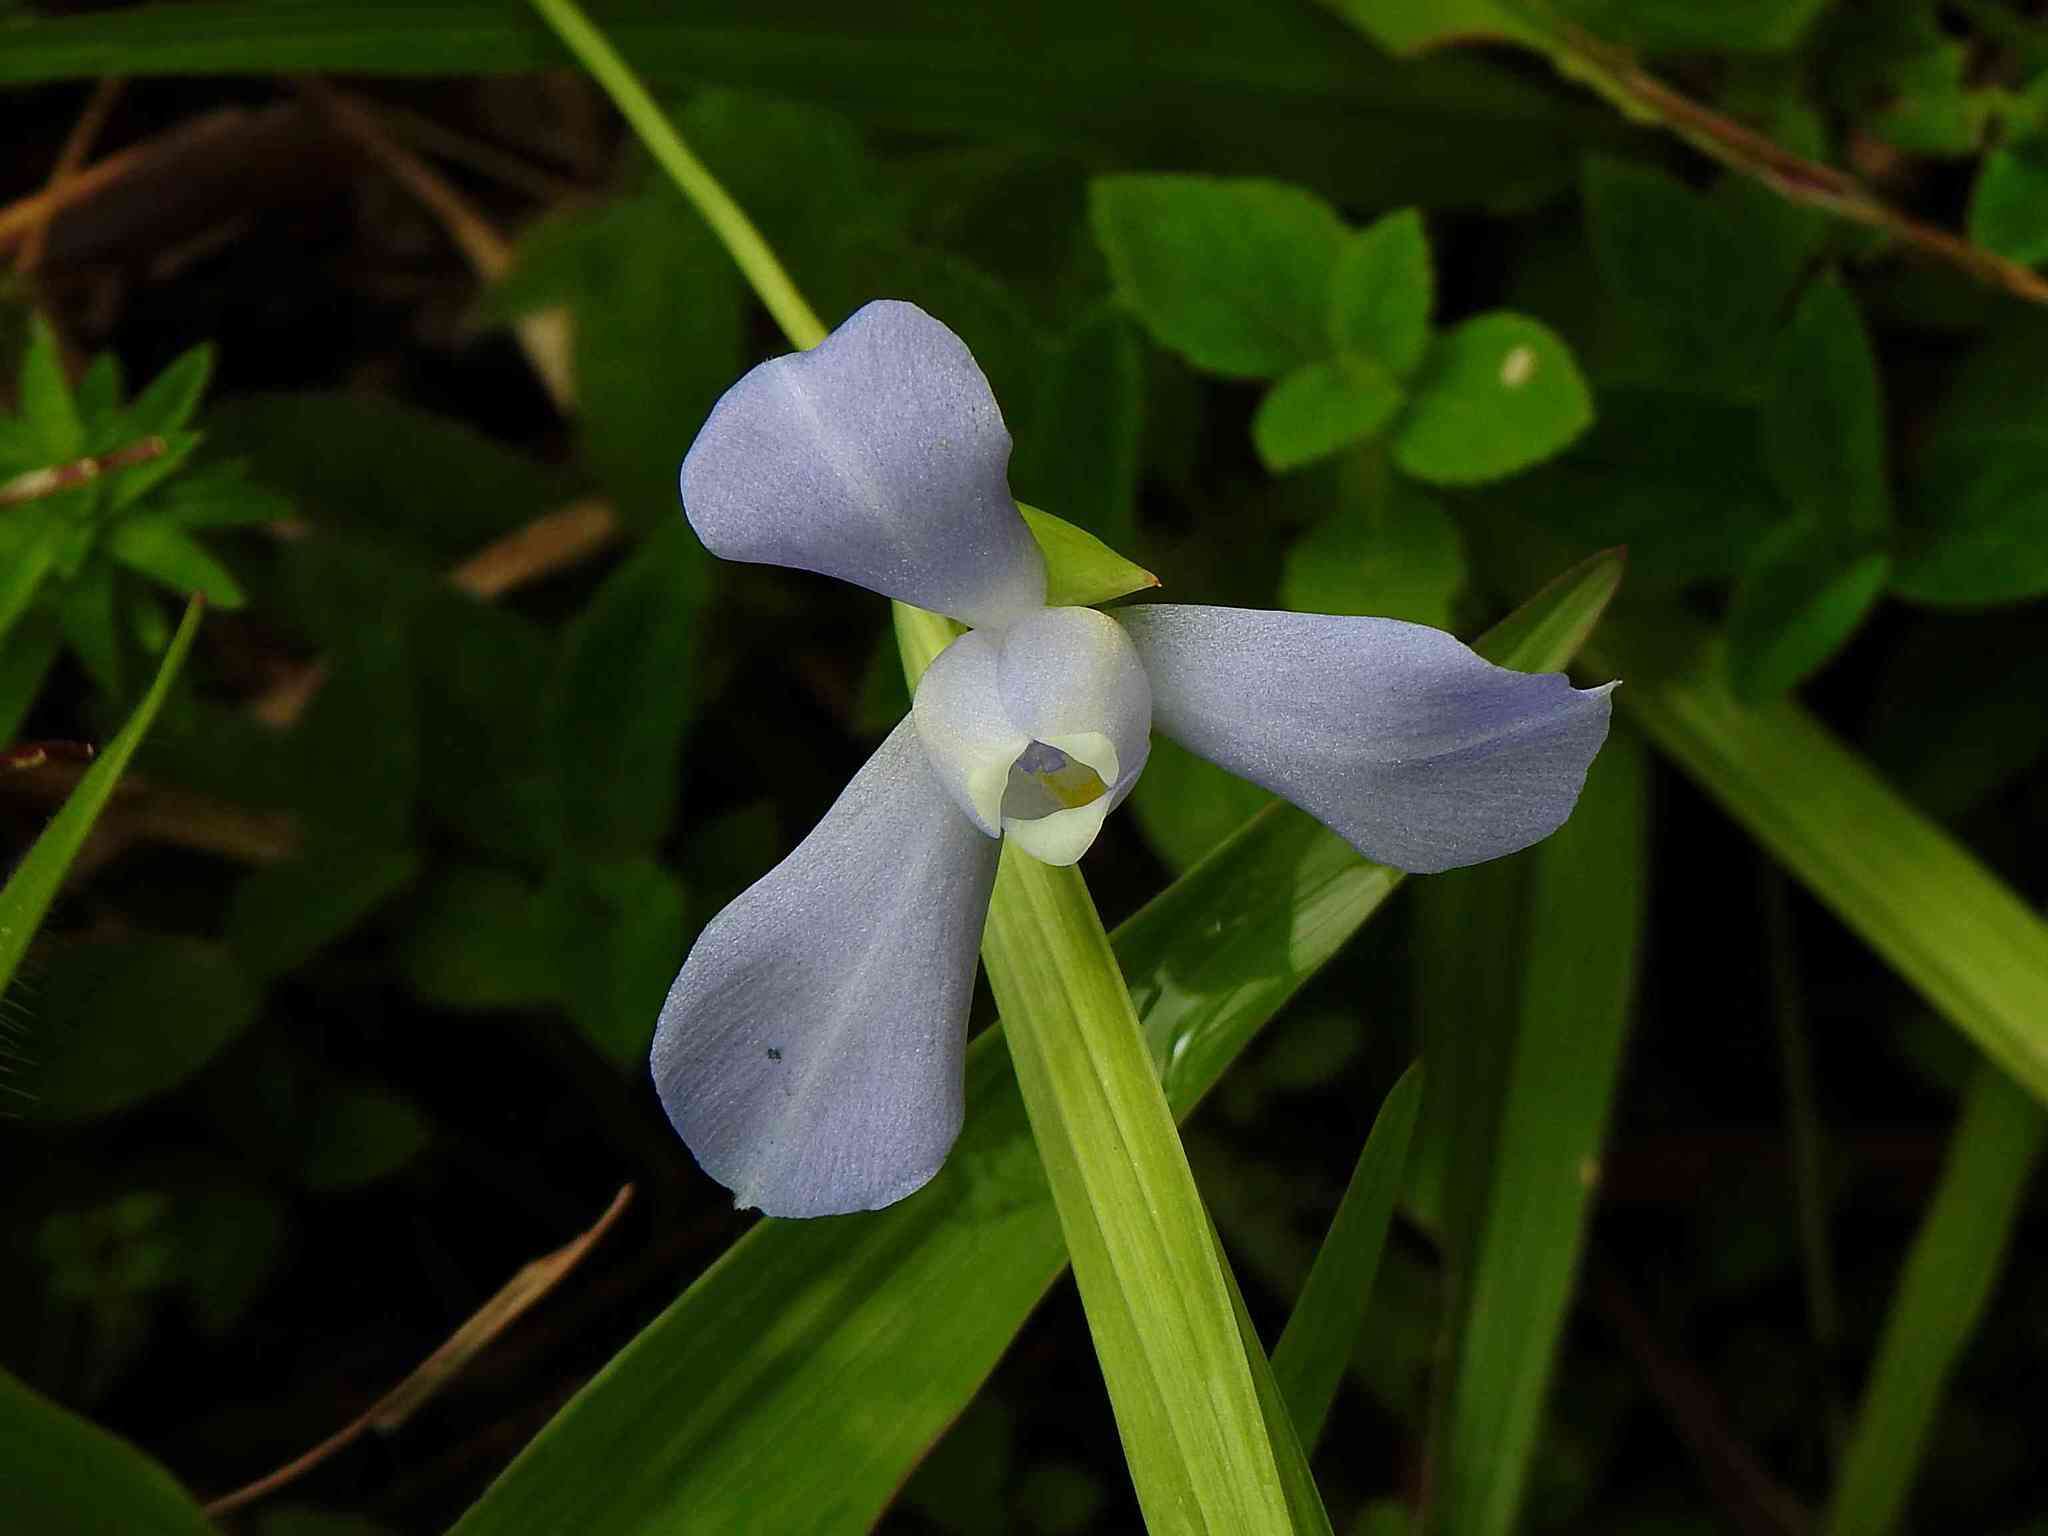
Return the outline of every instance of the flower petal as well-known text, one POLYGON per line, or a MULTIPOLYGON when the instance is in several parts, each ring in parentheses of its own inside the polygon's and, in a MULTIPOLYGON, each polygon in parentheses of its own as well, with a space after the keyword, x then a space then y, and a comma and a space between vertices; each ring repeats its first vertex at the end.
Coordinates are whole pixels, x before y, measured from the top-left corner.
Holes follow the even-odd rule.
POLYGON ((1433 872, 1499 857, 1546 837, 1568 818, 1608 726, 1610 685, 1577 691, 1562 674, 1528 675, 1493 666, 1447 633, 1402 621, 1181 605, 1142 605, 1117 611, 1151 678, 1155 725, 1183 746, 1303 807, 1371 858, 1414 872, 1433 872))
POLYGON ((1003 640, 999 631, 974 630, 957 638, 933 661, 919 681, 911 715, 935 774, 961 810, 990 838, 1002 835, 1001 807, 1011 766, 1030 744, 1030 737, 1018 730, 1005 714, 999 680, 1003 640))
POLYGON ((1045 564, 1010 493, 1006 472, 1012 443, 986 380, 964 343, 944 325, 909 303, 884 300, 865 305, 815 348, 759 364, 718 402, 683 462, 680 487, 686 515, 708 549, 725 559, 783 565, 839 577, 973 625, 999 625, 1044 604, 1045 564))
POLYGON ((733 1191, 736 1205, 790 1218, 884 1207, 920 1188, 940 1168, 961 1124, 965 1028, 998 847, 959 814, 936 780, 907 718, 859 771, 821 822, 790 855, 707 924, 671 988, 656 1031, 651 1070, 668 1115, 706 1171, 733 1191))

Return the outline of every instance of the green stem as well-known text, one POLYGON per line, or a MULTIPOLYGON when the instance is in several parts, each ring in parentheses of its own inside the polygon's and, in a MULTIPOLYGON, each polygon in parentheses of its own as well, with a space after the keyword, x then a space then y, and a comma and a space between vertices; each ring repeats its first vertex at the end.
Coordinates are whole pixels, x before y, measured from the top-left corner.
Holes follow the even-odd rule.
POLYGON ((536 10, 605 91, 656 160, 709 225, 794 346, 807 349, 824 339, 827 330, 796 288, 788 274, 751 220, 683 141, 638 76, 573 0, 530 0, 536 10))

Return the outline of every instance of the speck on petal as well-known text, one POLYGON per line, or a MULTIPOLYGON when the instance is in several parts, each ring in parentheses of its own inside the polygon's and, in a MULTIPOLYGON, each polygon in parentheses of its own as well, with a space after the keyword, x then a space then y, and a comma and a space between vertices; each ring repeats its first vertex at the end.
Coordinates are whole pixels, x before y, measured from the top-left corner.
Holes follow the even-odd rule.
POLYGON ((908 718, 862 767, 818 826, 790 855, 707 924, 671 988, 656 1030, 651 1070, 668 1116, 707 1172, 734 1192, 736 1204, 784 1217, 818 1216, 884 1207, 917 1190, 938 1171, 961 1127, 966 1020, 999 846, 961 815, 935 778, 908 718))
POLYGON ((1435 872, 1508 854, 1545 837, 1568 818, 1609 725, 1609 686, 1579 691, 1561 674, 1527 675, 1492 665, 1447 633, 1402 621, 1183 605, 1139 605, 1117 611, 1150 677, 1156 728, 1196 753, 1296 803, 1376 860, 1413 872, 1435 872))
POLYGON ((727 560, 777 564, 834 576, 977 626, 1002 624, 1044 604, 1046 575, 1042 558, 1011 496, 1006 474, 1012 443, 986 379, 959 336, 912 304, 884 299, 864 306, 815 348, 773 359, 751 370, 718 402, 681 466, 681 494, 688 519, 708 549, 727 560))

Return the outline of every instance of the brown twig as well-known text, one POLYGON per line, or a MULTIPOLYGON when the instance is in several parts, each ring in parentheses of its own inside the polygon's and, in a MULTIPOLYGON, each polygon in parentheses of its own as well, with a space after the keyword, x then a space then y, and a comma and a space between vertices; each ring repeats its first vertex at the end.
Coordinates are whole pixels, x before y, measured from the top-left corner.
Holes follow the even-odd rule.
MULTIPOLYGON (((426 161, 392 137, 369 104, 318 79, 308 77, 297 82, 306 96, 337 129, 363 149, 433 215, 478 275, 487 282, 496 281, 511 267, 512 246, 468 200, 426 161)), ((543 387, 565 416, 573 410, 575 395, 571 362, 571 336, 567 311, 555 309, 524 316, 516 325, 517 337, 543 387)))
POLYGON ((243 108, 222 108, 188 121, 157 139, 136 144, 99 160, 60 182, 52 182, 39 192, 0 209, 0 248, 4 248, 53 222, 56 216, 72 207, 94 199, 113 186, 160 163, 198 151, 212 150, 250 131, 259 117, 243 108))
POLYGON ((462 1372, 469 1362, 564 1279, 617 1222, 633 1196, 633 1185, 623 1186, 598 1221, 569 1244, 527 1264, 425 1360, 365 1412, 302 1455, 265 1476, 207 1503, 208 1515, 225 1515, 289 1484, 369 1432, 392 1433, 462 1372))
MULTIPOLYGON (((105 77, 97 83, 86 105, 63 145, 46 184, 46 191, 53 193, 75 178, 119 101, 126 82, 118 77, 105 77)), ((15 261, 16 271, 24 275, 34 272, 40 265, 46 248, 50 214, 46 214, 30 224, 16 253, 15 261)))
POLYGON ((1777 1484, 1754 1455, 1726 1424, 1710 1386, 1692 1366, 1670 1355, 1621 1278, 1611 1269, 1597 1263, 1588 1267, 1587 1290, 1599 1313, 1623 1344, 1681 1439, 1692 1453, 1704 1478, 1713 1487, 1738 1527, 1750 1536, 1802 1536, 1814 1527, 1813 1515, 1791 1493, 1777 1484))
POLYGON ((484 547, 450 572, 451 583, 472 595, 487 600, 594 556, 615 541, 621 529, 615 512, 609 502, 587 498, 541 516, 484 547))
POLYGON ((0 506, 10 506, 50 496, 89 482, 106 473, 159 458, 168 451, 169 445, 164 436, 152 435, 108 453, 28 472, 0 484, 0 506))
POLYGON ((587 189, 571 177, 536 166, 495 144, 456 129, 428 115, 393 102, 378 100, 373 110, 397 135, 454 164, 464 166, 542 203, 556 203, 589 197, 587 189))

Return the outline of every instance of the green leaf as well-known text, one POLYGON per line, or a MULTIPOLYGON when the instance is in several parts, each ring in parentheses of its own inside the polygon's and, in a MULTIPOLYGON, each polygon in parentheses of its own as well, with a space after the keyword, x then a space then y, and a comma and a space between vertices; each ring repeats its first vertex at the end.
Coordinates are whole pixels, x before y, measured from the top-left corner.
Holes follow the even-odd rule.
POLYGON ((227 609, 241 608, 246 600, 238 581, 199 543, 172 523, 142 516, 115 524, 105 540, 108 552, 122 564, 181 593, 198 593, 227 609))
MULTIPOLYGON (((122 700, 128 697, 131 649, 124 639, 118 589, 123 583, 118 567, 106 562, 94 562, 74 579, 57 587, 54 593, 55 616, 64 640, 93 682, 109 699, 122 700)), ((139 602, 133 611, 141 612, 139 602)))
POLYGON ((1540 47, 1545 35, 1535 22, 1520 15, 1516 0, 1320 0, 1383 47, 1396 55, 1414 55, 1447 45, 1489 41, 1522 41, 1540 47))
POLYGON ((1905 1263, 1825 1520, 1826 1536, 1883 1536, 1899 1528, 1951 1376, 1986 1312, 2026 1201, 2031 1174, 2039 1163, 2048 1121, 2039 1101, 1987 1063, 1971 1082, 1935 1193, 1905 1263))
POLYGON ((664 997, 687 950, 687 901, 681 882, 651 859, 642 857, 608 862, 572 861, 557 869, 543 894, 549 942, 560 955, 556 970, 556 995, 574 1022, 602 1055, 623 1067, 643 1068, 664 997))
POLYGON ((1397 376, 1406 376, 1419 366, 1427 352, 1434 299, 1434 276, 1426 231, 1419 211, 1405 208, 1347 236, 1332 276, 1329 334, 1338 352, 1362 354, 1397 376))
POLYGON ((79 459, 84 450, 85 430, 64 372, 59 345, 52 329, 39 313, 31 316, 29 345, 22 362, 18 382, 20 417, 43 461, 39 468, 79 459))
POLYGON ((1362 1328, 1403 1176, 1423 1088, 1420 1064, 1409 1067, 1384 1100, 1313 1266, 1273 1354, 1272 1369, 1300 1440, 1311 1450, 1318 1438, 1362 1328))
POLYGON ((293 972, 418 878, 421 860, 412 852, 366 847, 348 840, 306 850, 294 859, 255 871, 238 882, 229 906, 224 937, 240 964, 252 974, 265 979, 293 972))
POLYGON ((106 430, 118 409, 124 390, 122 367, 118 355, 110 351, 97 354, 81 378, 74 398, 77 411, 86 427, 85 452, 102 453, 121 445, 109 439, 106 430))
POLYGON ((1158 577, 1120 556, 1092 534, 1053 515, 1020 503, 1019 508, 1046 561, 1048 574, 1048 606, 1090 606, 1161 585, 1158 577))
POLYGON ((28 1113, 36 1120, 62 1122, 105 1115, 167 1092, 195 1073, 252 1023, 261 1001, 257 987, 222 948, 190 939, 154 935, 70 943, 51 948, 43 981, 45 1000, 44 1044, 30 1078, 33 1101, 28 1113))
POLYGON ((1183 874, 1197 864, 1254 815, 1275 800, 1271 793, 1198 757, 1164 736, 1157 736, 1144 769, 1127 802, 1149 844, 1168 867, 1183 874))
POLYGON ((200 468, 182 475, 150 497, 150 519, 183 529, 249 525, 282 521, 293 516, 297 507, 289 497, 250 480, 238 466, 200 468))
MULTIPOLYGON (((863 1529, 872 1523, 936 1436, 958 1415, 1066 1264, 1059 1226, 1000 1032, 989 1031, 969 1048, 965 1129, 947 1165, 925 1190, 882 1213, 809 1222, 762 1221, 596 1377, 521 1454, 456 1528, 460 1536, 486 1536, 570 1526, 600 1536, 693 1523, 736 1533, 863 1529), (712 1385, 678 1398, 677 1381, 712 1385)), ((1279 804, 1260 814, 1210 859, 1118 929, 1115 947, 1172 1112, 1185 1118, 1258 1029, 1384 902, 1402 877, 1366 861, 1303 813, 1279 804)), ((1494 660, 1537 670, 1559 667, 1612 595, 1621 563, 1610 554, 1570 572, 1529 602, 1511 649, 1480 642, 1494 660)))
POLYGON ((1771 370, 1778 386, 1764 418, 1763 444, 1766 461, 1783 496, 1795 509, 1815 515, 1834 529, 1872 539, 1881 537, 1891 521, 1885 462, 1885 427, 1876 361, 1861 314, 1845 286, 1831 278, 1810 284, 1776 349, 1771 370))
POLYGON ((473 866, 456 866, 439 873, 424 892, 405 941, 402 962, 408 982, 423 999, 436 1005, 462 1010, 539 1007, 553 1003, 559 990, 559 948, 549 922, 550 910, 539 888, 511 872, 473 866))
POLYGON ((1881 597, 1891 568, 1888 555, 1844 537, 1841 531, 1808 514, 1783 524, 1757 547, 1733 595, 1728 615, 1727 654, 1731 685, 1738 697, 1751 702, 1781 694, 1819 669, 1847 642, 1881 597))
POLYGON ((62 631, 48 615, 33 615, 0 635, 0 748, 14 742, 62 645, 62 631))
POLYGON ((1721 200, 1697 193, 1664 172, 1630 162, 1599 157, 1588 161, 1581 181, 1588 235, 1601 281, 1649 352, 1641 361, 1646 372, 1665 382, 1682 378, 1735 393, 1753 391, 1759 357, 1779 325, 1797 270, 1772 258, 1781 244, 1721 200))
POLYGON ((1927 445, 1901 514, 1901 549, 1893 582, 1894 590, 1918 602, 1940 605, 1974 605, 2022 601, 2048 592, 2048 541, 2040 533, 2048 517, 2048 427, 1971 427, 1965 420, 1940 431, 1927 445))
POLYGON ((196 600, 189 605, 151 687, 123 729, 100 754, 0 890, 0 993, 11 983, 22 956, 48 910, 65 875, 157 713, 189 651, 200 621, 202 605, 196 600))
POLYGON ((168 434, 165 451, 140 463, 119 469, 95 482, 105 491, 107 514, 116 513, 128 508, 179 474, 200 444, 200 435, 192 432, 173 432, 168 434))
POLYGON ((10 1374, 0 1370, 0 1463, 9 1467, 9 1518, 21 1529, 42 1536, 90 1536, 117 1529, 127 1536, 216 1536, 216 1528, 193 1499, 160 1464, 129 1444, 29 1389, 10 1374))
MULTIPOLYGON (((2048 1100, 2048 927, 1957 841, 1907 802, 1814 718, 1786 700, 1745 709, 1729 691, 1710 647, 1700 647, 1691 661, 1668 661, 1656 635, 1616 616, 1596 662, 1627 680, 1617 694, 1623 709, 1672 759, 1956 1027, 2038 1097, 2048 1100)), ((1682 619, 1668 612, 1660 615, 1658 634, 1681 634, 1682 619)))
POLYGON ((1403 392, 1393 376, 1367 356, 1349 355, 1302 364, 1285 375, 1270 389, 1259 406, 1252 425, 1253 441, 1263 463, 1275 473, 1297 468, 1376 435, 1391 421, 1403 403, 1403 392))
POLYGON ((2036 138, 1991 150, 1984 158, 1971 194, 1966 227, 1970 241, 2027 266, 2048 261, 2048 139, 2036 138))
POLYGON ((342 1080, 324 1085, 301 1126, 301 1158, 297 1171, 301 1183, 311 1191, 330 1192, 357 1189, 398 1173, 424 1149, 431 1138, 431 1125, 414 1103, 369 1084, 355 1085, 342 1080))
POLYGON ((708 558, 683 518, 671 517, 616 569, 567 627, 556 667, 547 687, 546 717, 568 836, 596 853, 625 853, 651 847, 669 832, 680 800, 683 734, 698 705, 699 610, 706 592, 708 558))
POLYGON ((1391 617, 1441 628, 1452 627, 1455 605, 1467 578, 1459 528, 1438 502, 1407 483, 1383 474, 1373 491, 1346 497, 1336 510, 1293 545, 1284 559, 1280 595, 1283 606, 1303 612, 1391 617))
POLYGON ((1533 850, 1518 1011, 1459 1344, 1445 1457, 1443 1529, 1483 1536, 1514 1531, 1541 1434, 1544 1399, 1566 1322, 1624 1042, 1644 909, 1647 763, 1638 737, 1619 729, 1596 757, 1577 811, 1559 832, 1533 850))
POLYGON ((1120 309, 1106 301, 1052 345, 1044 360, 1033 430, 1016 444, 1010 476, 1017 496, 1029 502, 1059 507, 1069 521, 1114 546, 1128 547, 1136 536, 1144 396, 1144 353, 1135 325, 1120 309))
POLYGON ((1477 316, 1438 338, 1393 441, 1393 457, 1399 468, 1420 479, 1447 485, 1473 484, 1513 474, 1561 451, 1593 422, 1593 408, 1588 389, 1566 345, 1549 328, 1525 316, 1502 311, 1477 316))
POLYGON ((40 520, 23 519, 11 527, 0 523, 0 644, 5 642, 11 630, 26 614, 56 562, 61 529, 40 520))
POLYGON ((1099 177, 1089 187, 1093 228, 1123 300, 1156 340, 1207 371, 1235 377, 1270 378, 1326 354, 1330 282, 1347 233, 1329 204, 1303 189, 1265 180, 1164 175, 1099 177))
POLYGON ((211 343, 202 343, 179 356, 152 380, 122 412, 119 439, 130 442, 151 435, 168 435, 188 427, 205 393, 214 365, 214 350, 211 343))
POLYGON ((1652 51, 1735 53, 1781 53, 1795 48, 1829 0, 1723 0, 1705 11, 1691 0, 1559 0, 1556 11, 1604 41, 1652 51))

